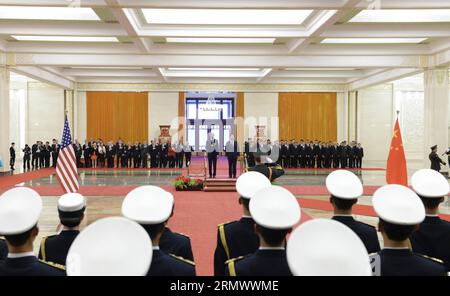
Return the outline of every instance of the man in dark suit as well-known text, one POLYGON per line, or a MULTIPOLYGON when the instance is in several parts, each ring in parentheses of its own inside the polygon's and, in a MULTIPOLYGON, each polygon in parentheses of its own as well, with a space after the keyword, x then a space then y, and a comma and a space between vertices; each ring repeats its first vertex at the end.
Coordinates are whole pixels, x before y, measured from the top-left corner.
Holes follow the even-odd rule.
POLYGON ((158 167, 157 156, 157 146, 154 140, 151 140, 150 144, 148 148, 149 153, 150 157, 150 167, 152 168, 156 168, 158 167))
POLYGON ((116 156, 116 168, 122 167, 122 159, 124 151, 124 144, 120 141, 119 140, 115 146, 116 156))
POLYGON ((339 157, 340 155, 340 162, 341 168, 347 168, 348 160, 347 147, 347 143, 346 141, 342 141, 340 146, 339 153, 340 151, 339 157))
POLYGON ((380 245, 378 240, 376 228, 370 225, 355 220, 352 216, 352 206, 357 203, 357 199, 363 194, 363 187, 361 181, 356 175, 349 171, 343 170, 338 170, 328 174, 326 181, 326 187, 330 194, 330 203, 332 204, 334 213, 332 219, 341 222, 355 232, 364 244, 369 254, 380 251, 380 245))
POLYGON ((169 193, 158 187, 154 186, 143 186, 130 192, 125 198, 122 205, 122 212, 123 216, 139 223, 146 231, 152 240, 153 250, 152 260, 147 276, 195 276, 195 263, 189 260, 172 254, 168 254, 163 251, 161 247, 161 237, 166 228, 166 224, 172 213, 174 202, 173 197, 169 193))
POLYGON ((66 259, 69 249, 73 242, 80 232, 79 226, 84 217, 84 214, 86 205, 85 198, 81 195, 77 193, 69 193, 62 196, 58 200, 58 210, 60 222, 63 227, 61 232, 59 234, 45 237, 42 238, 39 253, 39 259, 55 263, 66 266, 66 259))
POLYGON ((14 171, 15 159, 16 159, 15 144, 16 143, 12 142, 9 151, 10 149, 10 167, 11 171, 14 171))
POLYGON ((225 150, 228 161, 229 173, 229 178, 236 178, 236 173, 237 159, 239 155, 239 146, 237 142, 235 139, 233 134, 230 135, 230 139, 226 144, 226 148, 225 150))
POLYGON ((407 187, 395 184, 389 184, 378 189, 374 194, 372 198, 374 209, 379 218, 378 228, 383 237, 384 245, 384 250, 369 256, 372 263, 374 275, 389 276, 445 276, 446 273, 444 265, 433 259, 411 251, 409 238, 411 235, 425 219, 425 210, 422 202, 415 192, 407 187))
POLYGON ((226 275, 233 276, 291 276, 292 274, 287 262, 285 246, 286 246, 286 235, 291 232, 293 226, 299 222, 301 214, 300 207, 294 195, 287 190, 279 186, 271 186, 260 190, 250 199, 250 212, 256 224, 255 231, 259 237, 260 245, 259 249, 253 254, 233 259, 227 261, 226 275))
POLYGON ((435 170, 439 172, 441 168, 441 164, 444 165, 446 165, 446 163, 438 156, 437 151, 437 145, 435 145, 430 148, 431 150, 431 154, 430 152, 429 157, 431 164, 431 169, 435 170))
POLYGON ((442 174, 430 169, 423 169, 414 173, 411 178, 411 186, 420 198, 425 207, 426 215, 425 219, 420 225, 418 229, 411 234, 410 239, 413 251, 437 259, 442 260, 446 268, 447 272, 450 272, 450 222, 444 220, 439 217, 439 206, 448 195, 450 190, 448 180, 442 174))
POLYGON ((313 155, 312 151, 313 143, 312 141, 310 142, 307 141, 305 147, 306 165, 306 167, 311 168, 313 167, 313 155))
POLYGON ((149 149, 148 151, 149 146, 147 145, 147 141, 143 141, 143 144, 140 145, 140 157, 142 168, 148 168, 148 161, 149 149))
POLYGON ((93 151, 92 150, 91 142, 85 142, 85 143, 83 146, 83 150, 84 164, 85 168, 89 168, 92 166, 91 157, 93 151))
POLYGON ((21 187, 17 187, 7 191, 1 195, 0 212, 0 235, 4 236, 8 249, 8 253, 7 257, 4 261, 0 261, 0 276, 65 276, 63 268, 57 266, 56 264, 44 262, 37 259, 33 251, 33 244, 39 232, 37 225, 42 209, 42 200, 38 193, 29 188, 21 187))
POLYGON ((75 140, 74 144, 73 145, 74 150, 76 159, 76 164, 77 168, 81 168, 82 167, 81 162, 81 158, 83 153, 81 144, 77 141, 79 140, 75 140))
POLYGON ((356 162, 356 166, 357 168, 361 168, 362 166, 362 160, 364 156, 364 150, 360 143, 357 144, 356 162))
POLYGON ((217 157, 219 153, 219 146, 218 141, 214 138, 214 134, 213 133, 209 133, 207 143, 206 141, 205 150, 206 150, 208 159, 209 175, 210 178, 215 178, 216 176, 217 157))
POLYGON ((59 153, 60 148, 58 143, 56 139, 53 139, 52 142, 51 149, 52 163, 52 167, 56 168, 57 161, 59 153))
POLYGON ((259 246, 259 239, 255 232, 255 224, 250 214, 249 207, 249 202, 256 192, 264 188, 271 186, 270 182, 266 177, 259 173, 255 172, 248 172, 241 175, 236 182, 236 189, 239 195, 239 203, 242 207, 243 215, 240 219, 218 225, 216 249, 214 255, 214 276, 223 276, 225 268, 226 261, 256 252, 259 246))

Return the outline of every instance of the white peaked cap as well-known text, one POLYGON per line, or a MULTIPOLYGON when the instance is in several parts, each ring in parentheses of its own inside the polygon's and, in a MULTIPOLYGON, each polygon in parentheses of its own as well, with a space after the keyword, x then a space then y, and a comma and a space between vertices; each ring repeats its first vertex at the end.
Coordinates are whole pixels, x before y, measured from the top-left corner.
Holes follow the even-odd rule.
POLYGON ((33 228, 38 222, 42 209, 42 200, 39 194, 35 191, 29 188, 23 187, 17 187, 4 192, 0 197, 0 235, 14 235, 23 233, 33 228))
POLYGON ((236 182, 236 189, 240 196, 247 199, 251 199, 255 194, 255 193, 264 188, 272 186, 270 180, 264 175, 258 172, 250 171, 240 175, 236 182))
POLYGON ((439 198, 447 195, 450 191, 450 186, 448 180, 440 173, 434 170, 430 169, 422 169, 417 171, 412 175, 411 180, 411 185, 414 191, 419 195, 423 197, 430 198, 439 198))
POLYGON ((288 229, 292 227, 300 221, 301 213, 300 207, 295 197, 291 192, 284 188, 279 186, 272 186, 262 189, 257 192, 250 201, 249 208, 251 214, 256 224, 271 229, 288 229))
POLYGON ((338 198, 345 199, 355 199, 360 197, 363 193, 363 186, 359 178, 353 173, 349 171, 345 170, 336 170, 329 174, 326 179, 326 186, 330 194, 338 198))
POLYGON ((76 238, 70 247, 66 262, 66 271, 68 276, 142 276, 146 275, 150 267, 152 256, 152 243, 150 237, 143 227, 131 220, 121 217, 110 217, 96 221, 84 229, 76 238))
POLYGON ((86 206, 86 202, 84 197, 81 194, 77 193, 69 193, 62 195, 58 200, 58 208, 60 211, 67 212, 74 212, 78 211, 82 209, 86 206))
POLYGON ((314 219, 304 223, 294 230, 287 243, 287 258, 289 267, 294 276, 371 276, 371 269, 369 256, 365 247, 361 240, 350 228, 339 222, 327 219, 314 219))
POLYGON ((122 206, 122 213, 124 217, 131 219, 141 224, 158 224, 167 221, 172 212, 174 203, 173 195, 159 187, 150 185, 148 186, 141 186, 129 192, 123 201, 122 206))
POLYGON ((372 201, 374 209, 378 216, 383 220, 390 223, 400 225, 415 225, 421 223, 425 217, 425 209, 423 203, 414 191, 404 186, 395 184, 391 184, 380 187, 373 195, 372 201))

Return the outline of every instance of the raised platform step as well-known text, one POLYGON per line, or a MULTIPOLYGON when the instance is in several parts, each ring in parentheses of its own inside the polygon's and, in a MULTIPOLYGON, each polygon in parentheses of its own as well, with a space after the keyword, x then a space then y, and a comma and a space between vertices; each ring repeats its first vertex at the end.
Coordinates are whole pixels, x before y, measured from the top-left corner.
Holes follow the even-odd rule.
POLYGON ((234 192, 236 191, 235 187, 236 181, 236 179, 215 178, 209 178, 205 180, 203 191, 210 192, 234 192))

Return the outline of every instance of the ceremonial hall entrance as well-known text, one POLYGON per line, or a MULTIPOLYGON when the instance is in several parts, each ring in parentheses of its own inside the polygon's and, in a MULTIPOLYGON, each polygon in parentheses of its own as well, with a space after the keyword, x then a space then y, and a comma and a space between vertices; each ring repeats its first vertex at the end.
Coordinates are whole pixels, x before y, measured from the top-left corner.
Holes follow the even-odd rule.
POLYGON ((190 145, 194 146, 196 151, 201 151, 205 149, 205 145, 208 138, 208 135, 211 131, 219 142, 219 147, 223 147, 228 140, 231 134, 235 134, 235 93, 200 93, 186 93, 186 140, 190 145))

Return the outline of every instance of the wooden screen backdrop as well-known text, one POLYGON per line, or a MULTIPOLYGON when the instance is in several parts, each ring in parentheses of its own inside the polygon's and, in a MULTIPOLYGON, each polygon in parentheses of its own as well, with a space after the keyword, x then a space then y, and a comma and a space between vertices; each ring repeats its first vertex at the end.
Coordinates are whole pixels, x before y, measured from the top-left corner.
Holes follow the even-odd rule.
POLYGON ((148 140, 148 92, 87 92, 87 136, 88 140, 93 139, 101 139, 105 142, 112 140, 115 141, 121 137, 125 142, 132 142, 148 140))
POLYGON ((285 140, 295 139, 298 141, 302 139, 326 141, 337 141, 337 120, 336 97, 336 93, 279 93, 278 107, 279 119, 279 138, 285 140))

